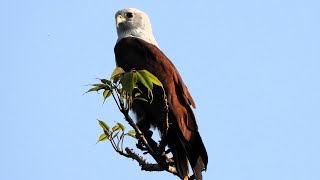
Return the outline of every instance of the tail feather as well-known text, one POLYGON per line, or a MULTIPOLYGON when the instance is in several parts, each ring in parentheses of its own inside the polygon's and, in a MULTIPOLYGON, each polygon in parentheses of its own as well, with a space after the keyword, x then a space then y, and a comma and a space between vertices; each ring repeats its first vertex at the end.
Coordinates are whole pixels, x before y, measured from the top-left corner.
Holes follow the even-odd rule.
POLYGON ((189 176, 189 168, 187 154, 186 156, 184 145, 183 147, 183 142, 182 144, 179 137, 174 131, 168 140, 168 144, 170 148, 173 155, 174 162, 177 170, 178 176, 182 179, 187 176, 189 176))
POLYGON ((206 170, 208 161, 208 158, 207 153, 201 138, 199 133, 197 132, 196 131, 195 139, 191 142, 189 142, 187 150, 187 153, 189 161, 194 173, 195 178, 194 179, 198 180, 202 180, 202 171, 206 170))
POLYGON ((171 132, 170 139, 168 139, 168 144, 172 152, 175 164, 178 174, 181 179, 185 178, 187 175, 189 178, 189 162, 194 174, 191 179, 202 180, 202 171, 206 170, 208 161, 208 158, 207 153, 201 138, 198 132, 193 132, 197 134, 195 134, 195 138, 190 142, 186 141, 182 135, 176 132, 171 132))
POLYGON ((208 162, 208 159, 207 152, 204 145, 200 135, 199 132, 193 132, 196 133, 195 138, 190 142, 188 147, 189 147, 187 151, 191 166, 200 166, 198 167, 202 170, 200 171, 206 170, 208 162))

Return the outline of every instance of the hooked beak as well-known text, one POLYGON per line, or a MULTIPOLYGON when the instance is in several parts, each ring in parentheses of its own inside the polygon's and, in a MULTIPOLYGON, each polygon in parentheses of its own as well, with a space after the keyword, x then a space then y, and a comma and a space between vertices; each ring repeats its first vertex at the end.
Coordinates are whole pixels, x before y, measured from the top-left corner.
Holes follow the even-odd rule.
POLYGON ((119 25, 126 22, 126 18, 121 15, 118 15, 116 18, 116 23, 117 29, 119 26, 119 25))

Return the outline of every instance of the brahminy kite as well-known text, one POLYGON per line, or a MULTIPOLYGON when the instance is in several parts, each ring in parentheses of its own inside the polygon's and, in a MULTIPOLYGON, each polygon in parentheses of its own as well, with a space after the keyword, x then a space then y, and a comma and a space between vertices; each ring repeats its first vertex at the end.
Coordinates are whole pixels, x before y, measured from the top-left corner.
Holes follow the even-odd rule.
MULTIPOLYGON (((160 49, 153 35, 149 18, 147 14, 135 8, 127 8, 118 11, 115 15, 118 39, 114 49, 116 65, 122 68, 127 72, 133 69, 138 70, 147 70, 158 78, 162 83, 167 97, 169 126, 167 133, 167 141, 168 147, 172 154, 174 162, 178 175, 182 179, 189 179, 189 163, 194 173, 193 177, 198 180, 202 180, 202 171, 207 169, 208 158, 206 150, 199 133, 195 116, 191 107, 196 108, 195 103, 181 77, 177 70, 173 64, 160 49)), ((163 134, 164 112, 165 102, 162 88, 155 86, 153 90, 153 99, 151 103, 139 100, 134 101, 132 105, 132 109, 136 116, 138 125, 143 133, 148 134, 150 127, 155 127, 163 134)))

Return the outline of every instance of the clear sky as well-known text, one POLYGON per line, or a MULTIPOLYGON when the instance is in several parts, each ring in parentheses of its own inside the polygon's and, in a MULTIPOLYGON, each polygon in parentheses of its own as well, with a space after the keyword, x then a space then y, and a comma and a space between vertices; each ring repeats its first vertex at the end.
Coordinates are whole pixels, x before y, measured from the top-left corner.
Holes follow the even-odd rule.
MULTIPOLYGON (((0 180, 58 180, 159 179, 178 179, 166 172, 141 172, 136 162, 120 156, 114 152, 109 143, 94 144, 102 131, 95 119, 103 119, 110 124, 123 119, 111 100, 102 105, 102 97, 94 93, 82 95, 88 88, 86 84, 96 82, 96 78, 108 78, 115 67, 113 49, 116 39, 114 15, 117 10, 127 7, 136 7, 148 13, 152 22, 154 33, 160 47, 175 64, 188 87, 197 105, 195 112, 201 134, 209 155, 208 171, 203 174, 205 180, 320 180, 320 174, 320 48, 320 1, 313 0, 243 0, 175 2, 171 1, 129 0, 118 1, 98 0, 0 0, 0 171, 0 180)), ((134 146, 132 142, 128 142, 128 146, 134 146)))

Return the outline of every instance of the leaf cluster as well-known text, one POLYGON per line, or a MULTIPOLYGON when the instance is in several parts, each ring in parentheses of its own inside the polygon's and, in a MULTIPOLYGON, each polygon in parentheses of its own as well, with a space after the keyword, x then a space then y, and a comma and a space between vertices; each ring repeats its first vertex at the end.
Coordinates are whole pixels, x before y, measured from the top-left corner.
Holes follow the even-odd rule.
POLYGON ((86 93, 91 92, 98 92, 101 90, 103 90, 104 101, 112 95, 118 106, 121 111, 127 110, 131 107, 133 100, 140 100, 152 103, 152 92, 154 85, 159 86, 163 88, 162 84, 157 77, 152 74, 146 70, 132 70, 126 73, 121 67, 117 67, 111 75, 110 80, 104 79, 100 79, 101 83, 95 84, 90 84, 95 87, 88 90, 86 93), (142 97, 142 91, 138 88, 138 83, 141 83, 148 91, 148 95, 149 99, 142 97))
POLYGON ((118 152, 124 153, 123 142, 124 144, 124 139, 127 135, 136 139, 136 134, 135 130, 129 130, 129 131, 125 133, 125 129, 126 129, 124 125, 118 122, 118 123, 111 128, 110 127, 108 124, 101 120, 98 120, 99 125, 100 125, 104 132, 104 133, 99 136, 97 143, 101 141, 109 140, 111 143, 113 148, 118 152))

